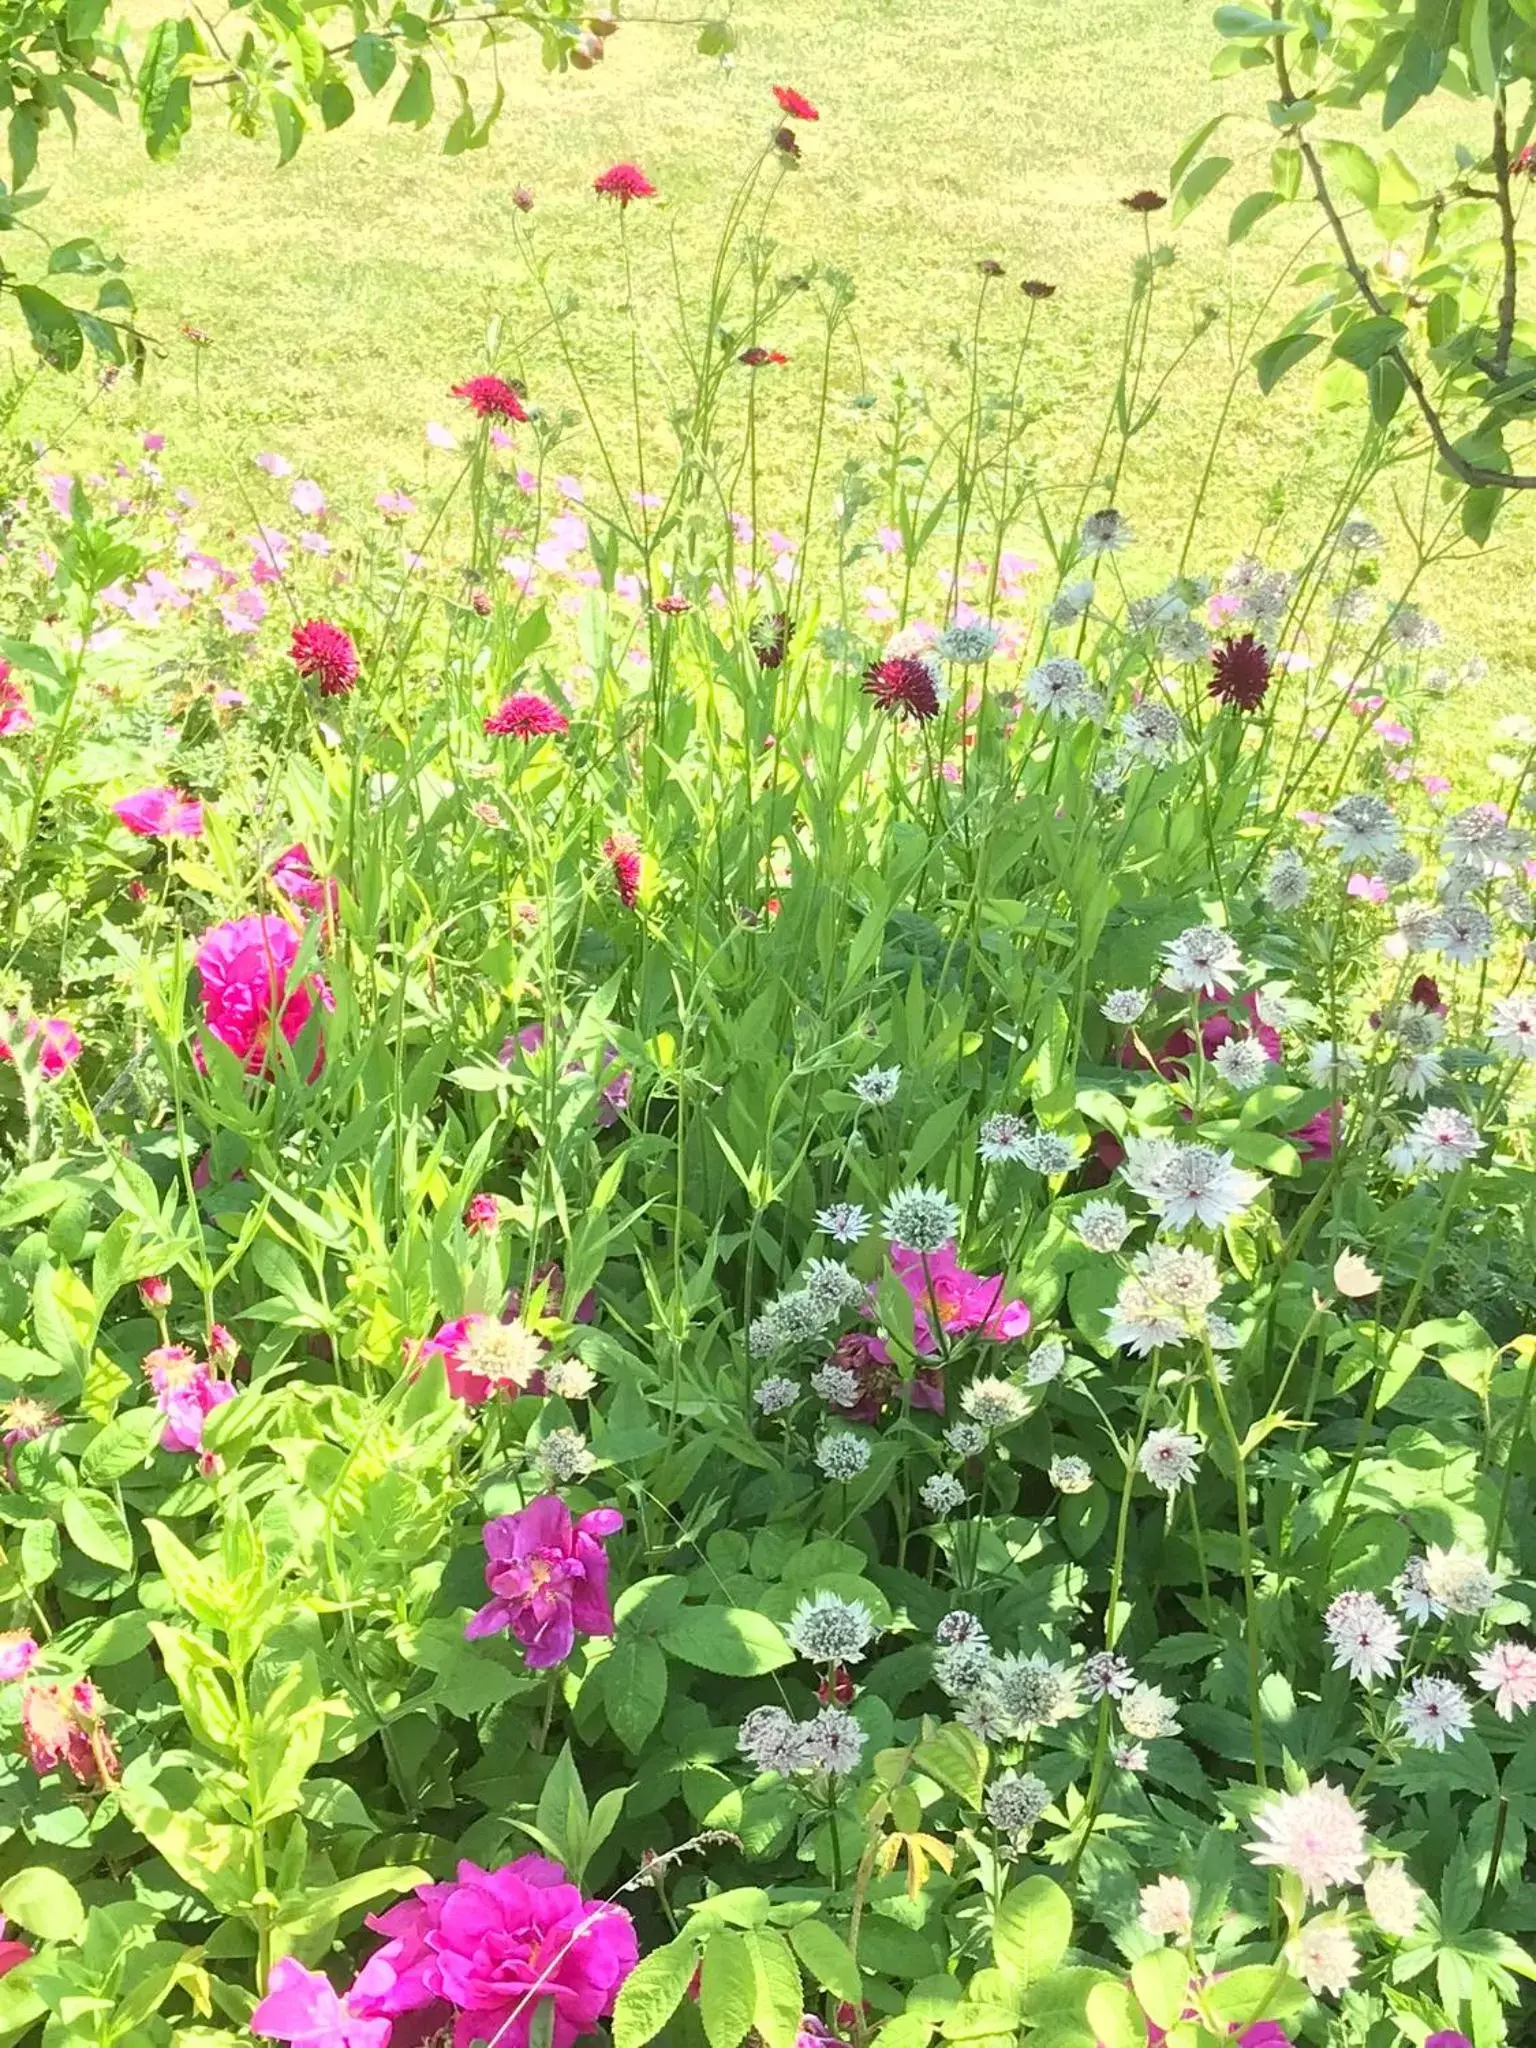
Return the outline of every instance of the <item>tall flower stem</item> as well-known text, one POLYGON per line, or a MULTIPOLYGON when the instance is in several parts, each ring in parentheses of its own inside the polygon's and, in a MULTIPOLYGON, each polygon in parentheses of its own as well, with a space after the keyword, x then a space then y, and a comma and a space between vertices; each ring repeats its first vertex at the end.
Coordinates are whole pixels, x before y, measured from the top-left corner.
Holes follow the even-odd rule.
POLYGON ((1249 1521, 1245 1454, 1230 1413, 1213 1355, 1206 1346, 1206 1370, 1214 1401, 1234 1466, 1234 1492, 1243 1578, 1251 1743, 1256 1782, 1262 1790, 1268 1783, 1263 1751, 1263 1727, 1261 1697, 1261 1652, 1260 1625, 1254 1580, 1252 1539, 1249 1521))

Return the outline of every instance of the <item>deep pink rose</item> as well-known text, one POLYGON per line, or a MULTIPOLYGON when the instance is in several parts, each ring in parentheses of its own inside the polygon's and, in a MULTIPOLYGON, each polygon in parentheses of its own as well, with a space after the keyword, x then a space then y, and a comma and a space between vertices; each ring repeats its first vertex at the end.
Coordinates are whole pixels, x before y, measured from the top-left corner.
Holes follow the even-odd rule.
POLYGON ((33 1953, 24 1942, 7 1938, 7 1923, 4 1915, 0 1913, 0 1978, 4 1976, 21 1963, 30 1959, 33 1953))
POLYGON ((166 1419, 159 1446, 169 1452, 200 1452, 205 1418, 236 1395, 234 1383, 214 1378, 210 1368, 187 1347, 174 1344, 149 1353, 143 1363, 159 1408, 166 1419))
MULTIPOLYGON (((1210 1001, 1202 1002, 1201 1044, 1205 1059, 1210 1060, 1221 1045, 1244 1034, 1244 1027, 1233 1014, 1234 1009, 1245 1016, 1247 1033, 1258 1040, 1271 1062, 1280 1063, 1284 1051, 1278 1031, 1260 1020, 1257 994, 1251 991, 1238 998, 1219 986, 1210 1001)), ((1195 1047, 1192 1032, 1181 1024, 1147 1057, 1128 1033, 1117 1054, 1120 1066, 1135 1070, 1153 1069, 1164 1079, 1186 1078, 1188 1057, 1195 1047)))
POLYGON ((270 879, 275 889, 287 899, 310 909, 324 912, 333 924, 339 913, 339 887, 334 879, 322 879, 315 869, 306 847, 297 842, 277 857, 269 871, 270 879))
POLYGON ((308 1969, 289 1955, 277 1959, 269 1973, 267 1993, 251 2014, 251 2032, 294 2044, 294 2048, 388 2048, 392 2024, 387 2017, 365 2017, 359 2006, 387 1985, 390 1973, 375 1960, 364 1967, 350 1991, 341 1997, 323 1974, 308 1969))
POLYGON ((1342 1123, 1343 1103, 1336 1102, 1319 1111, 1307 1122, 1288 1133, 1296 1142, 1303 1160, 1330 1160, 1333 1155, 1342 1123))
POLYGON ((202 801, 170 786, 158 786, 137 792, 111 805, 114 813, 130 832, 140 837, 199 838, 204 832, 202 801))
POLYGON ((454 2010, 454 2048, 494 2039, 498 2048, 527 2048, 536 2012, 546 2002, 553 2005, 552 2048, 564 2048, 593 2030, 637 1962, 637 1943, 630 1916, 620 1907, 586 1900, 557 1864, 530 1854, 493 1872, 461 1861, 455 1883, 429 1885, 368 1924, 392 1938, 373 1960, 391 1981, 374 1999, 351 1996, 360 2008, 392 2016, 446 2004, 454 2010))
MULTIPOLYGON (((269 1042, 274 1020, 288 1044, 294 1044, 314 1013, 316 998, 328 1009, 335 1004, 322 978, 312 974, 294 985, 291 973, 300 951, 301 937, 285 920, 273 915, 237 919, 209 929, 194 959, 201 981, 205 1026, 254 1073, 268 1069, 269 1042)), ((323 1066, 324 1044, 318 1046, 309 1078, 314 1080, 323 1066)))
POLYGON ((570 1654, 577 1634, 607 1636, 613 1633, 613 1618, 607 1595, 608 1562, 603 1542, 623 1527, 623 1515, 613 1507, 593 1510, 573 1524, 569 1509, 559 1497, 548 1494, 520 1511, 488 1521, 482 1533, 487 1555, 485 1579, 493 1598, 466 1625, 466 1637, 474 1639, 508 1629, 524 1647, 529 1668, 546 1668, 563 1662, 570 1654))
POLYGON ((891 1249, 891 1266, 914 1304, 914 1340, 920 1353, 932 1354, 937 1348, 930 1318, 936 1312, 941 1330, 951 1338, 979 1330, 986 1337, 1000 1341, 1024 1336, 1030 1327, 1030 1312, 1023 1300, 1003 1301, 1006 1283, 1003 1276, 982 1276, 957 1266, 953 1245, 945 1245, 937 1253, 920 1254, 898 1245, 891 1249))

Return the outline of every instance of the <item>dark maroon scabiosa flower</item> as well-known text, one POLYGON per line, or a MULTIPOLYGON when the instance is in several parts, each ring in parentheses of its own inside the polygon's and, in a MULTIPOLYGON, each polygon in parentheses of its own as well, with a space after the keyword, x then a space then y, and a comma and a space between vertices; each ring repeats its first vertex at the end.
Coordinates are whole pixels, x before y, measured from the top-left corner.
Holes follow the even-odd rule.
POLYGON ((535 693, 519 693, 508 697, 484 722, 484 730, 489 735, 530 741, 547 736, 561 736, 569 730, 569 721, 554 705, 535 693))
POLYGON ((612 166, 594 180, 593 189, 597 195, 616 198, 622 211, 632 201, 656 196, 656 189, 638 166, 632 163, 622 162, 612 166))
POLYGON ((511 196, 514 206, 523 213, 531 212, 535 204, 534 194, 523 186, 514 188, 511 196))
POLYGON ((748 639, 762 669, 778 669, 784 661, 793 629, 793 623, 785 612, 776 612, 755 620, 749 629, 748 639))
POLYGON ((976 267, 982 277, 988 279, 998 278, 1004 275, 1004 267, 998 259, 992 257, 988 257, 978 260, 976 267))
POLYGON ((1020 289, 1024 296, 1033 300, 1045 300, 1055 295, 1057 287, 1053 284, 1037 279, 1026 279, 1021 282, 1020 289))
POLYGON ((1237 638, 1224 640, 1213 652, 1209 692, 1213 698, 1243 711, 1254 711, 1262 702, 1270 685, 1272 662, 1268 649, 1250 633, 1237 638))
POLYGON ((1443 1016, 1447 1015, 1447 1007, 1443 1000, 1436 980, 1428 975, 1419 975, 1409 991, 1408 1002, 1422 1009, 1443 1016))
POLYGON ((1140 214, 1150 214, 1163 209, 1168 203, 1166 197, 1151 189, 1141 189, 1119 202, 1127 209, 1140 214))
POLYGON ((477 417, 516 422, 527 422, 528 416, 519 393, 512 385, 497 376, 485 374, 471 378, 453 388, 450 394, 465 401, 477 417))
POLYGON ((913 657, 891 657, 872 663, 865 671, 863 687, 882 709, 895 716, 911 715, 924 722, 936 716, 940 708, 934 674, 926 662, 913 657))
POLYGON ((359 672, 359 659, 354 643, 344 630, 325 620, 311 619, 293 629, 289 654, 300 675, 316 682, 322 697, 346 694, 354 688, 359 672))
POLYGON ((782 112, 790 118, 811 122, 819 121, 819 111, 804 96, 790 87, 774 86, 772 90, 775 99, 782 112))
POLYGON ((491 615, 493 607, 492 600, 488 592, 479 587, 471 591, 469 598, 470 606, 477 616, 484 617, 491 615))
POLYGON ((602 850, 609 867, 614 890, 624 908, 633 909, 638 898, 641 876, 641 855, 639 841, 629 832, 618 832, 605 839, 602 850))
POLYGON ((750 368, 757 368, 769 365, 785 365, 789 359, 786 354, 757 344, 741 352, 737 359, 739 363, 750 368))
POLYGON ((793 131, 787 127, 780 127, 773 136, 773 145, 779 153, 797 161, 801 155, 800 145, 793 131))
POLYGON ((686 615, 692 608, 692 603, 687 597, 679 593, 668 593, 656 599, 652 607, 655 612, 671 617, 686 615))

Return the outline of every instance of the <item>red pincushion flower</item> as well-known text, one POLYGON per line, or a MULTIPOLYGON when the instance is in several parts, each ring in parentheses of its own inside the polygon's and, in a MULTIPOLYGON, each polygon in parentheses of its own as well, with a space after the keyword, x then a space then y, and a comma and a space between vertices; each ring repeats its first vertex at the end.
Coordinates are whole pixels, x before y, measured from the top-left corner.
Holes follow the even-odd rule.
POLYGON ((569 730, 569 720, 553 705, 535 693, 519 693, 508 697, 484 723, 486 734, 531 740, 546 736, 563 734, 569 730))
POLYGON ((654 600, 653 610, 666 616, 685 616, 692 608, 691 601, 684 595, 677 593, 668 593, 654 600))
POLYGON ((622 210, 632 201, 656 196, 656 189, 638 166, 632 163, 622 162, 614 165, 595 179, 593 189, 598 195, 617 198, 622 210))
POLYGON ((1151 189, 1142 189, 1122 200, 1121 204, 1127 209, 1137 213, 1148 214, 1166 208, 1167 198, 1151 189))
POLYGON ((354 644, 346 632, 326 620, 310 619, 293 630, 290 651, 292 661, 301 675, 316 681, 322 697, 349 693, 355 685, 359 671, 359 658, 354 644))
POLYGON ((866 670, 863 687, 883 710, 898 716, 908 713, 925 722, 937 715, 940 707, 934 676, 927 663, 917 658, 891 657, 871 664, 866 670))
POLYGON ((789 360, 786 354, 759 345, 755 345, 741 352, 738 358, 739 363, 750 368, 755 368, 770 365, 784 365, 789 360))
POLYGON ((639 842, 631 833, 617 833, 604 840, 602 851, 610 866, 614 888, 622 905, 627 909, 633 908, 637 900, 641 876, 641 859, 639 842))
POLYGON ((1212 675, 1208 690, 1213 698, 1244 711, 1256 710, 1266 695, 1271 678, 1272 662, 1268 649, 1250 633, 1224 641, 1212 654, 1212 675))
POLYGON ((479 418, 494 418, 516 422, 527 422, 528 416, 518 392, 508 383, 495 375, 486 374, 471 378, 451 388, 451 395, 464 400, 479 418))
POLYGON ((807 121, 819 121, 819 112, 805 97, 792 88, 775 85, 772 89, 776 101, 783 113, 792 118, 807 121))

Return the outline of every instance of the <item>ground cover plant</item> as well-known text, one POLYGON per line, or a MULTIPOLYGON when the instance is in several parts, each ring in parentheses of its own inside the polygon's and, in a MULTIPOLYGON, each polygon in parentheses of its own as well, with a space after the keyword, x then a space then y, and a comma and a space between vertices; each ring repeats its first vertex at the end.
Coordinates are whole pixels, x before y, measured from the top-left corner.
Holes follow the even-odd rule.
MULTIPOLYGON (((833 382, 852 286, 838 270, 785 271, 767 235, 822 112, 780 83, 726 209, 714 259, 613 329, 630 407, 589 411, 553 265, 535 266, 526 317, 444 371, 430 466, 353 517, 297 445, 250 448, 238 515, 193 501, 157 432, 96 473, 53 457, 10 480, 0 758, 4 842, 3 1545, 0 2029, 13 2040, 155 2048, 708 2043, 1280 2048, 1285 2041, 1489 2047, 1520 2035, 1532 1905, 1521 1881, 1536 1773, 1531 1595, 1531 732, 1519 726, 1477 787, 1448 779, 1421 737, 1459 662, 1414 600, 1462 500, 1425 467, 1408 574, 1393 582, 1372 513, 1412 446, 1374 429, 1331 515, 1285 560, 1151 550, 1116 501, 1161 382, 1159 192, 1125 194, 1145 238, 1095 443, 1074 494, 1036 488, 1021 397, 1052 283, 979 258, 953 412, 896 377, 844 397, 833 382), (814 392, 794 491, 765 485, 756 457, 791 392, 814 392)), ((660 193, 641 154, 589 168, 590 216, 626 281, 660 193)))

